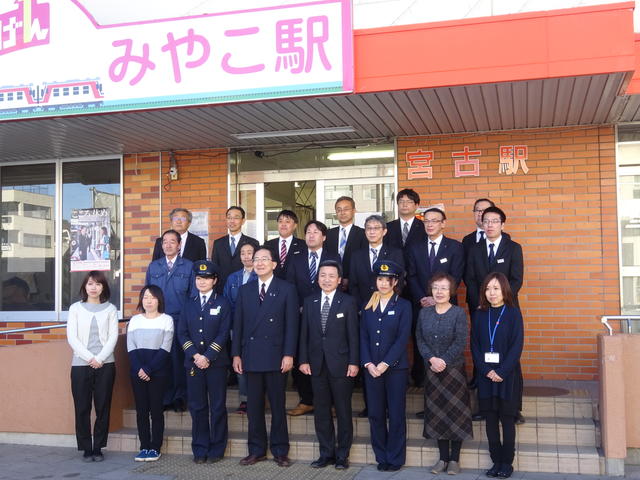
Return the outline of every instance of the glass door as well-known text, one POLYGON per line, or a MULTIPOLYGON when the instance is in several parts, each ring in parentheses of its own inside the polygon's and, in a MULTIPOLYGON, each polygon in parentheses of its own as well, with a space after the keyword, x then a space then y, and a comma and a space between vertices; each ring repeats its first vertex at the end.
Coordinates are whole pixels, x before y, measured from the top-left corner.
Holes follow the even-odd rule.
POLYGON ((622 314, 629 315, 640 315, 640 166, 622 166, 619 170, 618 183, 619 207, 619 221, 621 248, 621 282, 622 314))
POLYGON ((334 209, 335 201, 342 196, 348 196, 353 198, 356 204, 355 224, 364 228, 364 221, 370 214, 382 214, 389 221, 395 218, 395 202, 393 201, 395 186, 394 178, 367 178, 340 180, 329 180, 323 181, 323 196, 322 200, 323 210, 322 221, 330 228, 339 225, 334 209))

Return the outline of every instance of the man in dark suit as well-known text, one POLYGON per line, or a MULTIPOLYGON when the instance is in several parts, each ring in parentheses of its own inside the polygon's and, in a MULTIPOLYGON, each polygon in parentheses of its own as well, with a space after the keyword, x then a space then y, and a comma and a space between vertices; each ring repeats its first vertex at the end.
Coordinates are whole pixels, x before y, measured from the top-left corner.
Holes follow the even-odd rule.
POLYGON ((321 261, 318 275, 321 291, 307 297, 304 302, 299 351, 300 372, 311 377, 315 399, 314 423, 321 456, 310 465, 315 468, 322 468, 335 462, 335 469, 345 469, 349 467, 348 459, 353 437, 353 430, 351 400, 355 377, 358 373, 359 357, 359 329, 356 304, 353 298, 343 293, 338 289, 341 279, 341 267, 338 261, 321 261), (331 405, 335 405, 338 429, 337 442, 331 411, 331 405))
POLYGON ((402 251, 398 248, 383 243, 383 239, 387 233, 387 227, 383 217, 379 215, 370 215, 365 222, 365 233, 367 240, 367 246, 354 252, 351 258, 350 269, 350 294, 355 298, 358 309, 361 309, 376 289, 376 277, 372 270, 372 265, 378 260, 388 259, 393 261, 404 267, 404 259, 402 251))
POLYGON ((243 265, 240 258, 240 249, 245 244, 252 244, 255 250, 259 244, 257 240, 242 233, 241 229, 245 221, 246 215, 244 209, 239 206, 230 206, 226 212, 226 223, 228 230, 228 234, 215 240, 212 246, 212 251, 211 260, 215 263, 219 270, 219 279, 216 285, 216 291, 221 294, 229 274, 242 269, 243 265))
MULTIPOLYGON (((323 247, 323 243, 326 239, 327 228, 321 221, 311 220, 304 226, 305 242, 307 249, 307 255, 296 255, 292 256, 286 275, 286 280, 295 286, 298 294, 298 303, 301 311, 306 297, 320 291, 320 287, 318 283, 318 267, 321 262, 328 260, 340 261, 339 257, 326 251, 323 247)), ((292 372, 300 398, 299 404, 294 408, 286 412, 290 415, 297 416, 312 412, 314 408, 313 393, 310 378, 299 371, 296 363, 292 372)))
MULTIPOLYGON (((171 225, 171 229, 177 231, 181 237, 181 244, 180 256, 193 262, 206 259, 206 244, 202 238, 189 232, 188 229, 192 221, 192 215, 189 210, 182 208, 174 208, 169 215, 171 225)), ((162 238, 157 238, 155 242, 153 253, 152 260, 156 260, 164 256, 162 248, 162 238)))
POLYGON ((286 279, 286 273, 293 256, 306 253, 306 247, 304 243, 301 239, 295 237, 294 234, 298 224, 298 218, 294 211, 288 210, 282 210, 279 214, 277 218, 279 236, 266 242, 265 246, 269 248, 273 252, 277 265, 274 274, 277 278, 286 279))
POLYGON ((265 420, 265 392, 269 399, 272 417, 269 444, 275 463, 286 468, 292 464, 288 456, 289 444, 285 405, 285 395, 287 372, 293 367, 293 359, 297 348, 299 328, 298 305, 295 287, 284 280, 277 278, 273 273, 277 263, 270 248, 260 246, 254 254, 254 270, 258 276, 257 280, 248 282, 240 288, 235 308, 233 330, 232 352, 234 370, 239 374, 247 373, 247 385, 248 445, 249 455, 240 461, 240 465, 252 465, 266 459, 267 435, 265 420))
POLYGON ((348 284, 351 254, 357 250, 366 247, 367 242, 364 230, 353 223, 356 211, 356 207, 353 198, 346 196, 340 196, 335 203, 335 212, 340 225, 328 230, 324 247, 327 251, 340 257, 342 264, 342 291, 348 291, 348 284))
POLYGON ((416 220, 416 211, 420 204, 420 198, 417 192, 411 189, 403 189, 397 193, 396 199, 400 218, 387 223, 387 233, 385 239, 385 244, 397 248, 402 249, 406 246, 416 241, 424 240, 426 236, 424 228, 420 221, 416 220))
POLYGON ((486 238, 473 246, 467 254, 465 281, 468 291, 470 312, 475 311, 479 305, 480 287, 486 276, 492 272, 501 272, 507 276, 517 305, 518 303, 517 296, 523 282, 524 270, 522 247, 502 232, 507 217, 499 207, 487 207, 481 216, 486 238))
POLYGON ((494 202, 486 198, 480 198, 475 201, 473 208, 474 219, 476 226, 476 230, 470 233, 463 238, 462 242, 466 256, 471 247, 485 238, 484 228, 482 222, 482 215, 485 209, 491 207, 495 206, 494 202))
MULTIPOLYGON (((441 209, 431 208, 425 211, 423 222, 427 237, 425 241, 412 243, 410 248, 406 248, 405 255, 407 266, 407 279, 413 304, 412 338, 415 342, 415 329, 417 314, 422 307, 435 305, 429 286, 430 280, 433 275, 440 272, 449 274, 456 280, 456 288, 463 276, 465 259, 462 243, 443 235, 446 224, 446 215, 441 209)), ((425 372, 424 362, 414 342, 413 355, 413 364, 411 374, 415 385, 423 385, 425 372)), ((451 297, 451 303, 457 304, 457 297, 451 297)))

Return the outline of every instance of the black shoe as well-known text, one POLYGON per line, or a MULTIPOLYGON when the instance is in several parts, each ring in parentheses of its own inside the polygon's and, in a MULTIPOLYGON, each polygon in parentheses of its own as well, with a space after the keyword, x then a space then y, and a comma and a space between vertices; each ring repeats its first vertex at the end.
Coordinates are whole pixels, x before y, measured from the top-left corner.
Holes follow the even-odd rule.
POLYGON ((227 380, 227 386, 233 386, 238 385, 238 380, 237 375, 234 371, 234 373, 230 373, 227 380))
POLYGON ((334 458, 329 458, 321 457, 311 463, 310 466, 313 468, 323 468, 329 465, 336 463, 334 458))
POLYGON ((402 467, 402 465, 389 465, 387 469, 387 471, 399 471, 402 467))
POLYGON ((515 424, 518 425, 524 424, 526 421, 523 415, 522 416, 522 412, 518 412, 518 413, 515 419, 515 424))
POLYGON ((498 476, 497 475, 501 465, 499 464, 494 464, 490 469, 485 472, 486 477, 490 477, 494 478, 498 476))
POLYGON ((348 459, 338 459, 337 461, 336 459, 335 468, 337 470, 345 470, 349 468, 349 463, 348 459))
POLYGON ((180 398, 181 399, 176 399, 173 404, 173 406, 174 412, 178 413, 187 411, 186 410, 186 405, 185 400, 180 398))
POLYGON ((206 462, 207 458, 205 457, 194 457, 193 461, 197 464, 203 464, 206 462))
POLYGON ((496 477, 501 478, 510 478, 514 470, 512 465, 508 464, 501 464, 499 469, 497 472, 496 477))
POLYGON ((94 461, 93 454, 91 451, 87 450, 88 451, 84 451, 83 458, 82 456, 83 462, 89 463, 94 461))
POLYGON ((377 470, 380 471, 388 471, 389 467, 390 466, 386 463, 379 463, 377 466, 377 470))
POLYGON ((364 409, 358 413, 358 417, 360 418, 364 418, 368 417, 368 411, 366 407, 365 409, 364 409))
POLYGON ((211 464, 219 462, 223 460, 223 457, 221 456, 219 457, 207 457, 206 463, 211 464))
POLYGON ((94 450, 92 455, 93 457, 93 461, 97 462, 101 462, 104 461, 104 456, 100 449, 95 449, 97 450, 94 450))
POLYGON ((472 415, 472 420, 475 421, 480 421, 485 420, 485 415, 484 415, 480 413, 477 413, 472 415))
POLYGON ((415 414, 416 417, 420 419, 424 419, 425 414, 424 410, 422 411, 420 411, 415 414))

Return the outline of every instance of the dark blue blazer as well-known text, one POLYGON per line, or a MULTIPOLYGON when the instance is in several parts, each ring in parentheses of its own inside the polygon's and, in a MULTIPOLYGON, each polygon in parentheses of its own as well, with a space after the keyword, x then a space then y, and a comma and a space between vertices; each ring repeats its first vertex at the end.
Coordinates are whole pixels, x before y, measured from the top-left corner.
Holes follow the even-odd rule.
POLYGON ((361 366, 370 362, 376 365, 382 361, 388 364, 390 369, 405 369, 409 367, 407 348, 411 332, 412 320, 412 310, 410 302, 395 294, 389 301, 384 312, 380 312, 380 305, 374 312, 370 309, 362 310, 360 325, 360 350, 361 366))
POLYGON ((321 374, 324 361, 331 377, 346 377, 348 365, 359 365, 359 323, 356 303, 352 297, 338 290, 335 294, 330 308, 324 336, 322 332, 321 320, 322 292, 318 292, 306 298, 304 302, 301 327, 298 364, 309 363, 311 367, 312 375, 317 376, 321 374))
POLYGON ((240 239, 232 256, 229 243, 229 234, 215 240, 212 246, 212 250, 211 261, 219 267, 220 271, 218 281, 216 285, 216 289, 219 293, 223 291, 227 279, 230 274, 239 270, 244 269, 240 257, 240 248, 246 244, 250 244, 257 248, 259 244, 257 240, 242 233, 240 239))
POLYGON ((287 272, 291 263, 293 258, 300 255, 305 256, 307 250, 306 243, 301 239, 294 236, 288 251, 284 264, 279 263, 280 247, 280 236, 267 241, 264 245, 272 251, 274 260, 278 263, 274 271, 274 275, 279 278, 285 280, 287 277, 287 272))
POLYGON ((251 372, 280 371, 282 356, 295 356, 297 349, 299 329, 299 310, 295 286, 274 276, 262 304, 259 301, 259 280, 248 282, 240 288, 235 308, 233 328, 232 356, 241 356, 244 370, 251 372))
MULTIPOLYGON (((350 270, 349 289, 350 294, 354 297, 359 309, 369 300, 371 295, 376 289, 376 276, 372 273, 369 257, 369 244, 367 243, 366 247, 353 253, 351 260, 350 270)), ((378 256, 378 260, 388 259, 400 264, 404 269, 404 256, 402 250, 382 244, 378 256)), ((403 285, 403 279, 399 284, 403 285)))
POLYGON ((405 246, 403 246, 402 241, 401 223, 400 218, 387 223, 387 232, 384 238, 384 242, 385 244, 396 248, 403 249, 414 242, 419 242, 423 240, 427 237, 423 222, 419 219, 415 218, 409 230, 405 246))
MULTIPOLYGON (((206 259, 206 245, 204 239, 188 231, 185 247, 182 256, 182 257, 193 262, 206 259)), ((164 257, 164 253, 162 249, 162 238, 158 237, 155 242, 152 256, 152 260, 156 260, 164 257)))
POLYGON ((226 348, 232 321, 230 304, 225 298, 213 292, 204 307, 201 307, 201 302, 199 294, 187 301, 182 310, 178 324, 178 341, 185 353, 185 367, 189 369, 194 367, 193 356, 197 353, 201 354, 208 358, 212 366, 226 366, 230 364, 229 354, 226 348))
MULTIPOLYGON (((356 251, 367 246, 368 242, 365 235, 364 229, 353 224, 348 235, 342 262, 343 270, 343 278, 350 279, 350 262, 352 254, 356 251)), ((329 252, 339 257, 338 240, 340 233, 340 226, 328 230, 325 242, 324 243, 323 250, 325 249, 329 252)))
MULTIPOLYGON (((310 295, 319 292, 320 288, 317 277, 311 284, 308 260, 309 253, 308 250, 301 254, 294 255, 291 259, 286 274, 286 280, 296 286, 299 306, 302 307, 305 298, 310 295)), ((318 268, 322 261, 331 260, 336 261, 340 263, 340 257, 336 254, 332 254, 323 248, 321 256, 317 261, 318 268)))
POLYGON ((163 291, 165 304, 165 312, 170 315, 175 316, 179 315, 187 299, 195 296, 195 278, 193 272, 193 263, 189 260, 177 256, 173 267, 169 272, 166 262, 166 258, 164 256, 150 263, 147 270, 145 280, 145 285, 156 285, 163 291))
MULTIPOLYGON (((405 250, 405 256, 407 263, 407 279, 411 292, 411 296, 415 303, 419 303, 420 299, 426 296, 431 296, 431 292, 427 290, 430 279, 436 273, 448 273, 456 280, 456 287, 460 282, 464 273, 465 258, 462 244, 456 240, 443 236, 432 267, 429 261, 429 251, 430 247, 428 237, 425 241, 412 243, 411 248, 405 250)), ((455 296, 450 299, 453 304, 458 304, 455 296)))

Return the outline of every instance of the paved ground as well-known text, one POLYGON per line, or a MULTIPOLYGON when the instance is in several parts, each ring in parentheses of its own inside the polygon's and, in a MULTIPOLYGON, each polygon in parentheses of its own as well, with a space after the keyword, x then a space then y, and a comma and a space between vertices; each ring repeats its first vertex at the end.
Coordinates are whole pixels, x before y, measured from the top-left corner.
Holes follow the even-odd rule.
MULTIPOLYGON (((75 479, 82 480, 224 480, 232 479, 245 480, 407 480, 453 479, 449 475, 433 476, 426 468, 408 467, 393 473, 378 472, 374 466, 352 465, 349 470, 341 472, 331 468, 316 470, 301 462, 296 463, 289 468, 280 468, 271 461, 263 462, 251 467, 238 466, 238 459, 226 459, 214 465, 195 465, 188 456, 176 455, 165 455, 156 463, 135 463, 131 453, 105 451, 105 461, 100 463, 83 463, 79 452, 72 448, 13 445, 0 444, 0 479, 23 480, 75 479)), ((556 474, 526 473, 516 472, 512 478, 528 480, 595 480, 614 479, 618 477, 556 474)), ((466 470, 455 478, 462 480, 486 479, 482 472, 475 470, 466 470)), ((627 468, 627 478, 640 479, 640 468, 627 468)))

